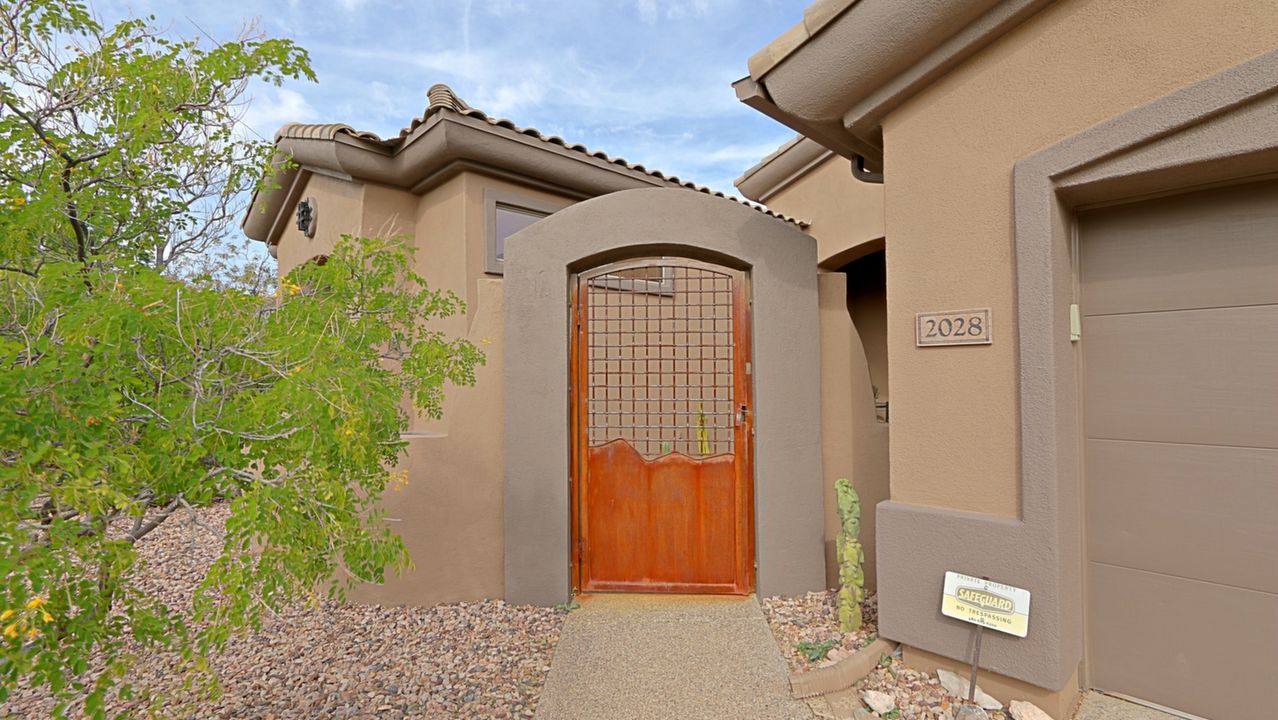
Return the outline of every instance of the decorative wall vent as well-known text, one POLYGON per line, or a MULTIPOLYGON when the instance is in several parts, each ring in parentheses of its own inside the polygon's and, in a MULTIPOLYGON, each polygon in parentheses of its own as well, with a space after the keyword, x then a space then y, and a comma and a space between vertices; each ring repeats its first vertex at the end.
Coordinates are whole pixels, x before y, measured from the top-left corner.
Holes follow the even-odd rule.
POLYGON ((313 238, 316 232, 317 218, 317 204, 315 199, 308 197, 298 203, 296 210, 296 228, 308 238, 313 238))

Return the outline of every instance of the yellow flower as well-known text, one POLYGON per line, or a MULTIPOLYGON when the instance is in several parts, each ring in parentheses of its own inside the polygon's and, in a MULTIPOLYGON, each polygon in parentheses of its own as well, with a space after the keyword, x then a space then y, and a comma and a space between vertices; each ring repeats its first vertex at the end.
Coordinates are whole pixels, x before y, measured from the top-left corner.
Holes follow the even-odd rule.
POLYGON ((13 617, 16 614, 14 610, 10 609, 5 609, 0 615, 0 622, 6 621, 13 617))
POLYGON ((26 609, 31 610, 37 609, 43 606, 46 602, 46 600, 40 597, 36 597, 28 601, 26 605, 26 609))
POLYGON ((23 206, 26 202, 26 197, 17 197, 12 200, 12 204, 16 206, 23 206))
POLYGON ((28 630, 26 635, 28 640, 34 640, 40 635, 40 631, 36 629, 32 628, 33 629, 28 630))
POLYGON ((52 622, 54 618, 49 612, 45 611, 42 614, 42 620, 47 623, 52 622))
POLYGON ((5 627, 3 633, 5 637, 10 638, 16 638, 18 635, 18 630, 17 623, 11 623, 5 627))

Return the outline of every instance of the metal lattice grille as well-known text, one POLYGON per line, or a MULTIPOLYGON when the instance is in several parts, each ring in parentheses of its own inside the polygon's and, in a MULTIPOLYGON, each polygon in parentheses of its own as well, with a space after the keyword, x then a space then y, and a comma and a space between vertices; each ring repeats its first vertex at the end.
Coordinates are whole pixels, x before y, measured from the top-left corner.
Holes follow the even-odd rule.
POLYGON ((622 438, 644 456, 651 458, 677 451, 694 458, 734 452, 733 299, 733 276, 700 267, 669 264, 628 268, 584 280, 587 294, 587 425, 589 445, 597 446, 622 438))

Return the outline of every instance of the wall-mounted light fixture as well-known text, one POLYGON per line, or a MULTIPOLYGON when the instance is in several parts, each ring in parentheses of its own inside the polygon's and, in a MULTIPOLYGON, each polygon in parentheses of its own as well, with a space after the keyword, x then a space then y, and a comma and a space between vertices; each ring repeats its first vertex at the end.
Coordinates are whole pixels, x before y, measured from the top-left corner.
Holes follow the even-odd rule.
POLYGON ((308 197, 298 203, 296 210, 296 221, 297 229, 303 233, 307 238, 313 238, 315 234, 317 221, 317 204, 315 199, 308 197))

